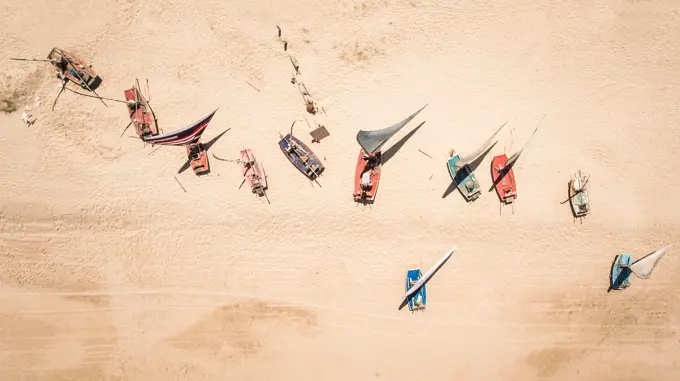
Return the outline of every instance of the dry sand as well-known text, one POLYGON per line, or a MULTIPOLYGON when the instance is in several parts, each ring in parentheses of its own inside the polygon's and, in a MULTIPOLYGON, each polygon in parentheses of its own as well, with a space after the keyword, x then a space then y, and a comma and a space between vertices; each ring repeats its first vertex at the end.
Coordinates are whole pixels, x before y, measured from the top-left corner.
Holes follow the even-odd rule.
MULTIPOLYGON (((677 380, 680 369, 680 245, 669 252, 648 281, 632 279, 632 288, 606 294, 610 264, 617 253, 628 252, 638 257, 668 243, 680 243, 679 178, 680 2, 671 0, 437 2, 417 0, 287 1, 60 1, 52 7, 41 1, 5 0, 0 28, 2 97, 19 110, 0 114, 0 347, 0 380, 549 380, 677 380), (241 179, 238 165, 211 160, 213 174, 199 178, 189 170, 178 176, 187 194, 172 179, 186 158, 183 148, 167 147, 156 151, 120 134, 128 121, 124 105, 64 93, 53 112, 49 111, 58 86, 49 64, 8 61, 9 57, 45 57, 54 45, 85 57, 103 78, 100 95, 120 99, 136 78, 149 78, 152 103, 165 132, 181 127, 220 107, 205 135, 206 140, 231 127, 210 151, 234 159, 242 146, 252 147, 269 174, 271 206, 238 186, 241 179), (328 115, 317 117, 333 134, 312 147, 328 166, 320 187, 307 182, 278 151, 278 134, 306 115, 300 95, 290 82, 291 64, 275 34, 277 23, 301 67, 301 78, 328 115), (358 129, 379 129, 398 121, 428 102, 429 106, 388 144, 393 144, 421 123, 425 123, 386 165, 375 205, 362 211, 351 199, 358 129), (476 172, 485 193, 468 206, 457 191, 442 199, 450 180, 445 165, 447 150, 472 151, 508 119, 498 143, 476 172), (546 112, 541 127, 515 168, 519 194, 513 216, 507 208, 501 216, 496 195, 490 192, 489 161, 514 139, 512 151, 520 146, 546 112), (397 311, 406 269, 421 264, 425 270, 455 243, 460 248, 428 285, 429 306, 425 313, 397 311), (581 168, 591 173, 592 214, 582 224, 574 223, 565 200, 569 175, 581 168), (32 128, 22 124, 20 111, 38 95, 43 99, 32 128)), ((310 144, 307 125, 300 121, 295 134, 310 144)))

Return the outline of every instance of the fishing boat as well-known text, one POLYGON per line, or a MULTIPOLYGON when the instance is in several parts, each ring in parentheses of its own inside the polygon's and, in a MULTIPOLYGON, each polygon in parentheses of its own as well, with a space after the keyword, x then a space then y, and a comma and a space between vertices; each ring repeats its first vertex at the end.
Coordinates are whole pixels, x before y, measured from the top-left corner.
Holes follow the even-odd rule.
POLYGON ((138 85, 124 91, 130 120, 130 122, 135 128, 137 135, 141 138, 158 135, 158 129, 156 117, 148 102, 141 93, 138 85))
POLYGON ((586 186, 589 179, 579 170, 570 181, 569 186, 569 198, 574 218, 578 218, 585 217, 590 211, 589 197, 586 186))
POLYGON ((188 163, 184 163, 186 168, 190 165, 196 175, 208 174, 210 170, 208 158, 206 152, 210 145, 219 137, 227 131, 225 131, 204 146, 200 141, 201 137, 217 110, 217 109, 196 122, 186 127, 167 133, 159 135, 142 137, 143 141, 156 145, 185 146, 188 158, 188 163))
POLYGON ((186 150, 189 162, 192 169, 196 175, 201 175, 208 174, 210 170, 208 158, 206 150, 203 144, 198 139, 198 141, 191 143, 185 145, 186 150))
POLYGON ((101 83, 101 79, 93 69, 85 61, 74 55, 61 49, 54 47, 48 55, 48 59, 57 69, 61 77, 79 85, 84 89, 91 91, 95 90, 101 83))
POLYGON ((53 103, 52 110, 54 110, 57 100, 66 88, 67 84, 71 82, 78 84, 81 88, 85 89, 95 94, 94 96, 79 93, 69 88, 69 90, 80 95, 97 98, 106 106, 108 106, 95 90, 101 84, 102 80, 89 65, 83 60, 74 55, 56 47, 54 47, 48 55, 47 59, 9 58, 12 60, 25 61, 48 62, 52 64, 57 70, 57 77, 61 79, 62 85, 60 90, 53 103))
MULTIPOLYGON (((426 286, 424 283, 414 294, 410 295, 407 299, 408 306, 410 311, 424 310, 426 307, 426 286)), ((406 276, 406 283, 405 287, 407 291, 417 283, 419 279, 421 279, 423 274, 420 269, 408 269, 406 276)))
POLYGON ((620 254, 616 256, 612 266, 610 278, 610 289, 617 290, 622 290, 630 286, 630 275, 634 274, 641 279, 649 279, 653 270, 663 256, 673 245, 668 245, 633 262, 631 254, 620 254))
POLYGON ((323 172, 326 169, 321 161, 307 145, 292 135, 293 129, 295 122, 291 126, 291 132, 285 136, 279 135, 281 139, 278 144, 282 152, 295 167, 310 180, 315 181, 323 172))
POLYGON ((493 157, 491 165, 491 175, 493 183, 492 189, 495 188, 501 202, 501 206, 504 204, 512 204, 514 207, 514 201, 517 197, 517 187, 513 167, 521 154, 537 130, 537 128, 523 147, 509 158, 504 154, 493 157))
POLYGON ((375 198, 381 176, 382 159, 381 148, 386 142, 400 130, 428 105, 426 105, 405 119, 392 126, 379 130, 368 131, 360 130, 357 135, 357 141, 361 147, 358 158, 355 173, 354 189, 353 196, 355 201, 360 202, 373 202, 375 198))
POLYGON ((456 248, 454 245, 442 258, 423 275, 417 278, 413 284, 409 283, 407 284, 406 291, 402 298, 402 303, 407 303, 409 298, 410 297, 417 293, 434 274, 449 258, 452 255, 456 248))
POLYGON ((489 151, 492 146, 496 144, 493 140, 500 130, 505 126, 506 122, 480 147, 473 153, 462 158, 454 149, 450 150, 449 155, 450 157, 447 162, 447 166, 452 180, 467 202, 472 202, 479 198, 481 194, 481 189, 478 181, 475 175, 473 165, 479 157, 483 157, 489 151))
POLYGON ((265 173, 262 164, 256 160, 254 155, 251 149, 244 149, 240 151, 240 162, 242 165, 244 181, 248 182, 252 192, 253 193, 259 196, 266 196, 267 182, 265 173))

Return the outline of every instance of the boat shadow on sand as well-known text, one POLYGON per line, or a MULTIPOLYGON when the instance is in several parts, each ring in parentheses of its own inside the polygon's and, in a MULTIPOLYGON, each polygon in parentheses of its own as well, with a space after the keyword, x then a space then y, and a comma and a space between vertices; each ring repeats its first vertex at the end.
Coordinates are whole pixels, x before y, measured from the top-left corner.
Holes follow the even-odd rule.
POLYGON ((388 149, 382 153, 382 164, 380 165, 385 165, 405 144, 409 139, 426 123, 423 120, 420 124, 407 134, 405 135, 398 141, 388 149))
MULTIPOLYGON (((486 156, 490 151, 498 143, 495 142, 475 160, 469 164, 470 172, 474 172, 479 166, 486 156)), ((445 198, 458 188, 460 184, 459 180, 457 180, 460 176, 456 176, 456 180, 453 180, 449 185, 443 194, 441 199, 445 198)), ((448 172, 448 162, 445 163, 448 172)), ((460 180, 464 179, 466 177, 460 177, 460 180)))

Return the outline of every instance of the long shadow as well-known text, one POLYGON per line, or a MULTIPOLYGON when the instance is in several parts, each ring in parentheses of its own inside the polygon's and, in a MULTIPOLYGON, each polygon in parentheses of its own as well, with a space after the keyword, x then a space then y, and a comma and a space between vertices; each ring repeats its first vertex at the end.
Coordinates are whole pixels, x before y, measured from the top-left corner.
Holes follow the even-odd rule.
MULTIPOLYGON (((609 293, 613 290, 612 286, 614 279, 612 279, 612 276, 613 270, 616 264, 616 260, 617 256, 614 256, 614 260, 612 262, 609 273, 609 283, 607 291, 607 293, 609 293)), ((619 273, 619 277, 621 274, 622 273, 619 273)))
POLYGON ((190 161, 188 158, 187 160, 178 171, 178 174, 180 174, 182 173, 190 167, 190 161))
POLYGON ((397 142, 387 150, 382 153, 382 165, 385 165, 403 146, 415 133, 419 129, 420 129, 425 122, 424 121, 415 128, 410 132, 403 137, 397 142))
MULTIPOLYGON (((436 274, 450 259, 453 255, 452 255, 443 262, 441 264, 432 274, 428 280, 424 282, 421 286, 421 288, 425 286, 436 274)), ((405 299, 407 300, 402 301, 402 302, 397 310, 401 310, 408 302, 409 297, 405 299)), ((410 296, 413 297, 413 296, 414 295, 410 296)))
MULTIPOLYGON (((497 143, 496 141, 474 161, 468 165, 470 169, 470 173, 474 172, 477 169, 488 153, 497 143)), ((456 176, 445 191, 442 196, 442 198, 446 198, 450 194, 460 185, 459 181, 465 178, 461 176, 456 176)), ((447 172, 448 170, 448 160, 446 164, 447 166, 447 172)))
POLYGON ((227 132, 232 128, 229 128, 227 129, 218 135, 213 138, 209 141, 203 144, 204 147, 206 151, 210 149, 211 146, 227 132))

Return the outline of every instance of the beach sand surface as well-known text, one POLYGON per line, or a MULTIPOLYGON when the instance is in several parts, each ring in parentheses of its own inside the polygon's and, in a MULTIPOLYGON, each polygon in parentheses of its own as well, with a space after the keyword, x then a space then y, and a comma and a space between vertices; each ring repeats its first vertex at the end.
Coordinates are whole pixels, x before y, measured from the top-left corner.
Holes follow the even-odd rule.
POLYGON ((680 369, 680 204, 678 189, 680 69, 680 2, 635 0, 462 2, 413 0, 295 1, 125 1, 61 0, 52 6, 36 0, 5 0, 0 28, 0 107, 0 367, 2 380, 477 380, 676 380, 680 369), (51 112, 59 83, 48 63, 9 61, 10 57, 44 58, 54 45, 87 59, 104 80, 97 94, 118 100, 139 79, 145 93, 148 80, 152 106, 164 133, 187 125, 219 108, 203 137, 207 140, 230 128, 210 149, 211 175, 196 177, 190 169, 178 174, 187 157, 183 147, 146 147, 129 128, 125 104, 63 93, 51 112), (364 207, 351 201, 359 129, 384 129, 425 105, 430 104, 383 148, 390 153, 374 205, 364 207), (471 153, 507 120, 496 144, 475 171, 484 193, 469 205, 451 185, 446 165, 449 150, 471 153), (670 243, 675 243, 648 281, 632 278, 629 290, 607 293, 611 262, 619 252, 639 257, 670 243), (514 168, 519 194, 512 214, 489 189, 491 157, 517 151, 540 122, 540 128, 514 168), (420 314, 398 309, 407 268, 421 267, 424 272, 455 244, 459 248, 427 285, 429 307, 420 314), (317 184, 307 180, 287 161, 276 143, 296 119, 294 134, 313 149, 328 167, 317 184), (235 160, 243 147, 252 148, 268 174, 270 205, 243 187, 239 165, 213 159, 212 154, 235 160), (592 213, 581 222, 574 222, 567 199, 567 182, 580 168, 588 173, 592 213), (309 115, 291 76, 290 55, 299 61, 301 80, 325 114, 309 115), (306 120, 325 125, 332 135, 313 144, 306 120), (28 128, 20 119, 25 104, 31 106, 37 122, 28 128), (279 24, 288 51, 276 34, 279 24))

